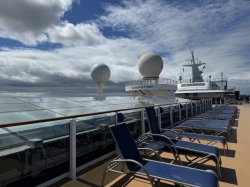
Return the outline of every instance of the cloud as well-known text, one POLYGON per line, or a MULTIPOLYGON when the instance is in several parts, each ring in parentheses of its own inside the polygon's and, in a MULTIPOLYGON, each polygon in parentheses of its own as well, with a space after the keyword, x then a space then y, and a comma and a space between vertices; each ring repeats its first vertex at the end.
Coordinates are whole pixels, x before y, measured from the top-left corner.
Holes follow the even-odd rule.
POLYGON ((6 1, 0 1, 0 37, 4 37, 12 39, 17 40, 27 45, 35 45, 39 42, 47 41, 46 30, 51 27, 55 24, 60 21, 60 17, 69 9, 71 4, 73 0, 35 0, 37 1, 29 0, 10 0, 6 1))
POLYGON ((111 27, 115 30, 129 33, 130 37, 140 39, 146 41, 155 47, 153 48, 159 52, 169 51, 170 52, 187 48, 191 46, 196 46, 198 42, 202 42, 202 44, 208 44, 216 39, 220 38, 220 33, 224 33, 234 29, 238 26, 239 18, 244 19, 245 22, 249 16, 249 2, 241 1, 215 1, 201 4, 196 5, 193 3, 188 3, 185 1, 171 4, 167 1, 157 1, 157 2, 148 0, 142 1, 136 0, 138 1, 123 1, 124 5, 119 6, 115 5, 106 5, 106 15, 100 16, 99 24, 105 27, 111 27), (224 30, 226 26, 228 30, 224 30))
POLYGON ((60 24, 48 30, 48 34, 50 39, 50 42, 55 43, 60 43, 66 46, 73 46, 90 45, 97 44, 103 42, 105 42, 105 38, 100 31, 95 23, 89 24, 80 23, 75 25, 71 23, 65 22, 61 22, 60 24))
MULTIPOLYGON (((60 15, 69 8, 71 2, 61 3, 60 7, 65 7, 59 10, 56 19, 48 24, 41 24, 39 31, 46 30, 34 40, 34 33, 40 33, 33 30, 30 41, 25 39, 21 32, 16 35, 17 40, 25 42, 29 45, 36 42, 46 40, 53 43, 61 43, 64 47, 48 51, 20 48, 15 49, 7 48, 0 49, 0 75, 2 88, 14 90, 13 86, 20 92, 24 86, 36 92, 43 89, 47 92, 58 90, 67 94, 69 90, 77 90, 81 92, 96 92, 96 87, 91 79, 89 72, 92 66, 97 63, 105 63, 110 67, 111 71, 110 81, 106 85, 106 92, 121 92, 125 85, 125 81, 141 79, 137 66, 138 59, 145 53, 152 51, 162 56, 164 63, 164 69, 159 77, 177 80, 179 75, 183 75, 188 81, 191 76, 191 70, 186 69, 182 74, 182 67, 186 59, 190 59, 189 47, 194 47, 196 56, 203 62, 207 63, 203 76, 205 80, 210 75, 214 78, 219 78, 222 71, 232 87, 236 82, 244 92, 250 92, 249 83, 250 78, 249 59, 250 40, 249 35, 250 24, 249 2, 245 1, 211 1, 207 3, 199 0, 196 5, 190 1, 183 3, 175 2, 171 4, 167 1, 147 1, 123 1, 121 5, 104 5, 105 13, 95 20, 73 24, 66 21, 60 21, 60 15), (100 31, 110 28, 123 33, 123 37, 119 36, 107 37, 100 31), (39 39, 39 36, 47 38, 39 39)), ((14 29, 7 28, 11 31, 9 35, 13 36, 14 29)))

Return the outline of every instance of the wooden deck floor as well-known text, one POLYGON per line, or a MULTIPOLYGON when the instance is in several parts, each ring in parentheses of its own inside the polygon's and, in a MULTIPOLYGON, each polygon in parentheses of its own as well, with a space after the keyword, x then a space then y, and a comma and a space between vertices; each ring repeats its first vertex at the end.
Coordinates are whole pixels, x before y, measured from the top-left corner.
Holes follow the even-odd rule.
MULTIPOLYGON (((231 140, 228 144, 229 148, 225 156, 221 148, 222 166, 221 171, 222 175, 219 179, 220 187, 225 187, 236 186, 245 187, 250 186, 250 104, 245 104, 241 105, 238 105, 238 117, 236 120, 231 132, 231 140)), ((62 180, 50 186, 51 187, 63 186, 64 187, 100 187, 103 172, 106 165, 111 158, 108 159, 77 173, 78 178, 76 180, 72 180, 68 178, 62 180)), ((125 175, 121 175, 112 173, 108 173, 106 177, 105 184, 106 187, 119 187, 123 186, 132 187, 150 187, 149 181, 143 176, 125 175)), ((208 163, 198 168, 203 169, 210 169, 216 171, 213 162, 206 162, 208 163)), ((162 181, 155 186, 167 187, 174 186, 172 183, 168 183, 164 181, 162 181)), ((168 154, 162 153, 161 156, 165 158, 165 161, 170 162, 172 157, 168 154)), ((222 148, 222 145, 217 144, 218 147, 222 148)), ((182 160, 185 161, 184 156, 182 160)))

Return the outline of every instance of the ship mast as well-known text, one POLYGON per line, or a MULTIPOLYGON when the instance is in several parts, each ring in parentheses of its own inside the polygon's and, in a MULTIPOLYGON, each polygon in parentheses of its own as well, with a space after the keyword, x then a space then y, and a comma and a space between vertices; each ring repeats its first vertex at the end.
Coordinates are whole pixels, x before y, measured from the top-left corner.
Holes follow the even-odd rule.
POLYGON ((190 51, 191 55, 192 55, 192 59, 187 60, 185 61, 190 61, 190 65, 189 63, 185 65, 182 65, 188 67, 192 67, 192 82, 202 82, 204 81, 202 75, 200 74, 204 73, 198 69, 200 68, 197 68, 202 65, 204 65, 207 63, 202 63, 200 62, 202 61, 198 62, 198 57, 196 60, 194 57, 194 51, 190 51), (194 62, 197 61, 197 63, 194 62))

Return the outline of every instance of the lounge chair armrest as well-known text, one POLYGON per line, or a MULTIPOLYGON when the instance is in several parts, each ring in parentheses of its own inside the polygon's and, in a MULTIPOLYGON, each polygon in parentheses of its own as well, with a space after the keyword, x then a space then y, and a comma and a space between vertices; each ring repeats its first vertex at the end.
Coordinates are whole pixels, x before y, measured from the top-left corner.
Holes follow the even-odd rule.
MULTIPOLYGON (((193 129, 187 126, 183 127, 182 128, 190 130, 192 133, 195 133, 193 129)), ((180 131, 184 132, 184 130, 180 129, 175 129, 175 127, 174 128, 175 131, 180 131)), ((177 126, 176 128, 177 128, 182 126, 177 126)))
MULTIPOLYGON (((193 131, 192 127, 186 126, 184 125, 186 124, 184 124, 177 127, 184 128, 188 128, 192 130, 193 131)), ((200 130, 201 132, 202 134, 203 132, 202 130, 199 126, 195 126, 195 128, 200 130)))
MULTIPOLYGON (((165 135, 159 134, 145 133, 152 136, 156 136, 164 138, 168 140, 172 145, 171 145, 174 149, 175 153, 179 153, 178 152, 175 146, 175 145, 171 139, 165 135)), ((165 146, 170 147, 168 145, 163 142, 162 142, 165 146)))
POLYGON ((147 150, 155 153, 158 157, 160 161, 163 161, 162 157, 160 156, 158 152, 153 149, 147 148, 138 148, 138 150, 147 150))
POLYGON ((104 171, 102 180, 101 187, 103 187, 104 182, 106 173, 109 171, 115 171, 111 169, 108 169, 108 167, 111 163, 112 165, 112 162, 118 163, 121 162, 119 163, 124 162, 131 162, 137 165, 143 169, 149 180, 152 186, 154 186, 153 180, 146 169, 142 164, 135 160, 129 159, 117 159, 119 160, 114 160, 110 162, 109 162, 104 171))
POLYGON ((169 129, 161 128, 160 130, 173 132, 177 137, 178 135, 178 139, 181 139, 180 134, 184 132, 184 131, 180 129, 176 129, 172 130, 174 129, 169 129), (181 133, 178 133, 179 130, 181 133))

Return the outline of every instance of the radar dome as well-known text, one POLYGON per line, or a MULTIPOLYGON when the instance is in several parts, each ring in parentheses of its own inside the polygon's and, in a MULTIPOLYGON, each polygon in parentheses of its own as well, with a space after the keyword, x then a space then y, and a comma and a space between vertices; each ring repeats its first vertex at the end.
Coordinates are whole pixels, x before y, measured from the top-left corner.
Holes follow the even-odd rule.
POLYGON ((92 67, 91 70, 91 76, 93 80, 97 83, 104 83, 109 79, 110 75, 110 70, 108 66, 104 64, 100 63, 102 64, 97 64, 92 67))
POLYGON ((159 76, 163 68, 163 62, 162 58, 158 55, 154 53, 146 53, 139 59, 138 66, 139 71, 143 77, 144 78, 159 78, 159 76))

